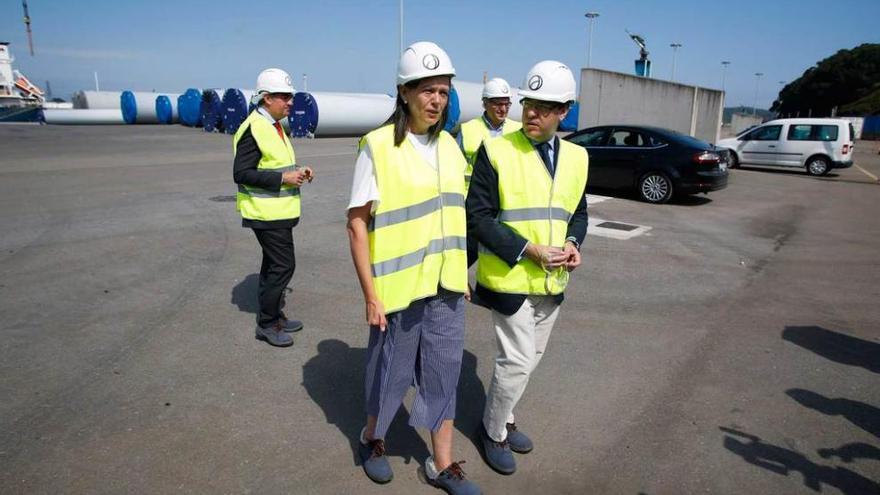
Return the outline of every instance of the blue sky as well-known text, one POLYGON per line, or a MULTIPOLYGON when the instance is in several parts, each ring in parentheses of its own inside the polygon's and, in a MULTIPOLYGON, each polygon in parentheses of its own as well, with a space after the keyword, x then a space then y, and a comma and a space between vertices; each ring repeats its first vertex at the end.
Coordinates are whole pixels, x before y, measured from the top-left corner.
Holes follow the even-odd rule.
MULTIPOLYGON (((398 50, 398 0, 251 1, 247 2, 211 1, 29 0, 37 57, 28 54, 20 0, 1 0, 0 5, 0 40, 12 41, 16 67, 41 87, 49 79, 54 93, 66 98, 76 89, 94 89, 93 71, 98 72, 102 89, 128 89, 179 92, 188 87, 252 87, 258 71, 276 65, 290 72, 299 90, 306 72, 310 90, 392 93, 398 50)), ((880 40, 880 0, 742 0, 735 2, 680 0, 510 1, 405 0, 405 43, 431 39, 448 51, 461 79, 480 82, 484 70, 517 86, 532 63, 549 58, 560 60, 577 70, 586 63, 587 22, 583 14, 589 10, 601 13, 594 26, 592 66, 631 74, 638 51, 624 31, 625 27, 646 37, 655 79, 670 79, 672 62, 671 42, 681 43, 676 60, 677 81, 720 89, 722 59, 731 61, 726 79, 727 105, 751 105, 755 98, 756 72, 762 72, 757 104, 766 108, 780 91, 779 81, 792 81, 816 62, 842 49, 880 40)))

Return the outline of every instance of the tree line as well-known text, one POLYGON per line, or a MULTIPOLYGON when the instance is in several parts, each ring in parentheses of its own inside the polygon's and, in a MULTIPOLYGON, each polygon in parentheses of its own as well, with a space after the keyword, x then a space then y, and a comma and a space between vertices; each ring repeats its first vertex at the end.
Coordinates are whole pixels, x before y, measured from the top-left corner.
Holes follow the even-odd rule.
POLYGON ((836 109, 836 115, 849 115, 862 116, 880 114, 880 44, 863 44, 851 49, 843 49, 806 70, 802 76, 783 87, 770 110, 784 116, 805 116, 824 117, 831 116, 836 109))

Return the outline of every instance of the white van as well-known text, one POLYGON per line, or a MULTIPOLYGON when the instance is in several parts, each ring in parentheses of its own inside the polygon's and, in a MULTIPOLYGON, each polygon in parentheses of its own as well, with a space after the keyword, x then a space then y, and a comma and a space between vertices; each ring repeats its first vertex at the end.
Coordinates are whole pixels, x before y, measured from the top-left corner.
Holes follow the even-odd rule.
POLYGON ((855 133, 850 122, 839 119, 817 118, 797 118, 793 119, 779 119, 767 122, 736 137, 720 140, 715 146, 730 150, 729 167, 734 168, 741 164, 754 165, 764 165, 805 168, 810 175, 818 176, 827 174, 833 168, 848 168, 853 165, 853 142, 855 133))

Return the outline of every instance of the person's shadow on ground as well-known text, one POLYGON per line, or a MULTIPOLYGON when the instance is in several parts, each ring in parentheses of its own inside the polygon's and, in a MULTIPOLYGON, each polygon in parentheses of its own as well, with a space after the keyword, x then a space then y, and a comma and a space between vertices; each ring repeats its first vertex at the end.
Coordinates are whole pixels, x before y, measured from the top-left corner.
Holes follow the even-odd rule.
MULTIPOLYGON (((312 400, 321 407, 328 423, 336 425, 349 442, 355 464, 360 465, 358 450, 360 434, 366 419, 364 399, 364 370, 366 355, 366 348, 352 348, 346 343, 336 339, 328 339, 320 342, 317 347, 317 354, 303 366, 303 385, 312 400)), ((401 456, 408 465, 414 458, 420 465, 429 457, 430 453, 422 437, 408 424, 409 414, 405 407, 401 407, 386 436, 386 449, 389 456, 401 456)))
POLYGON ((853 471, 846 468, 823 465, 812 462, 802 453, 771 444, 754 435, 730 428, 719 427, 726 434, 723 440, 724 448, 743 458, 746 462, 782 476, 792 476, 799 473, 805 486, 815 492, 823 492, 823 485, 836 488, 846 495, 880 493, 880 484, 853 471))
POLYGON ((231 296, 230 303, 236 306, 241 312, 257 314, 259 310, 258 298, 259 276, 258 272, 248 275, 234 286, 231 291, 231 296))
POLYGON ((866 403, 844 398, 830 398, 809 390, 793 388, 784 392, 789 396, 803 406, 830 416, 841 416, 854 425, 880 439, 880 409, 866 403))
POLYGON ((483 452, 479 435, 479 429, 482 424, 483 413, 486 401, 486 389, 477 373, 477 357, 466 349, 463 354, 456 406, 456 418, 454 422, 456 428, 473 443, 478 452, 483 452))
POLYGON ((786 326, 782 334, 782 339, 809 350, 825 358, 837 363, 863 368, 874 373, 880 373, 880 344, 817 326, 786 326))
MULTIPOLYGON (((230 298, 230 303, 236 306, 241 312, 250 313, 256 316, 260 310, 258 298, 259 282, 260 273, 253 273, 248 275, 234 286, 231 291, 230 298)), ((291 287, 286 287, 284 293, 285 296, 282 300, 281 308, 285 307, 287 298, 292 291, 291 287)))

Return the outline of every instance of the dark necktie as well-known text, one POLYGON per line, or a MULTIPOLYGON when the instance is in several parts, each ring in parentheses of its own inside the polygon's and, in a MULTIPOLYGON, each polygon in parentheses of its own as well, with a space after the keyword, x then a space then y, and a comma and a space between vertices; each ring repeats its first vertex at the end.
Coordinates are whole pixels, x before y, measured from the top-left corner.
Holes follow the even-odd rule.
POLYGON ((535 143, 535 147, 539 153, 540 156, 543 161, 545 166, 552 177, 554 176, 554 169, 552 160, 550 159, 549 150, 550 146, 549 142, 535 143))
POLYGON ((284 132, 281 125, 277 120, 274 124, 274 126, 282 140, 284 140, 284 132))

